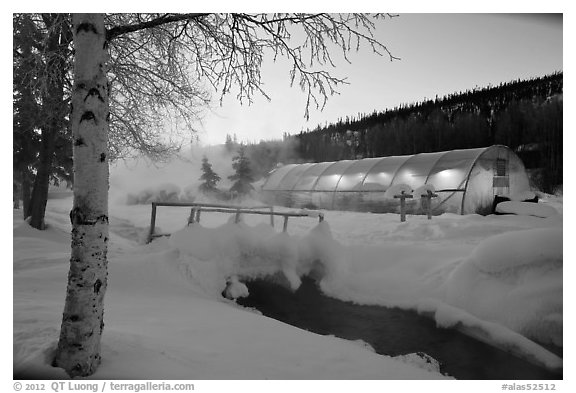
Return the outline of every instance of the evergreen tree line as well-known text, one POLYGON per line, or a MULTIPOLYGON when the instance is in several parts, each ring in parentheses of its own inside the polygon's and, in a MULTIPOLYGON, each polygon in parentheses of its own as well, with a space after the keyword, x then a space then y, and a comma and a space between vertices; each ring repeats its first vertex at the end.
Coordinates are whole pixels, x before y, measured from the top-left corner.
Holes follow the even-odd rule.
POLYGON ((297 141, 298 156, 304 161, 316 162, 411 154, 481 147, 497 144, 504 144, 517 151, 532 172, 535 185, 546 192, 553 192, 558 185, 562 184, 563 74, 560 72, 538 78, 501 84, 496 87, 489 87, 450 95, 443 98, 402 106, 381 112, 341 119, 335 124, 327 124, 310 131, 302 132, 291 138, 297 141))
POLYGON ((241 198, 249 195, 255 188, 251 185, 254 181, 252 166, 249 158, 246 154, 245 146, 240 144, 238 148, 237 153, 232 160, 232 167, 235 172, 227 178, 234 182, 227 193, 219 189, 217 186, 221 178, 213 169, 207 157, 203 157, 201 166, 202 174, 200 178, 202 182, 199 187, 200 192, 212 198, 223 200, 227 200, 233 198, 241 198))
POLYGON ((285 133, 282 140, 275 140, 261 141, 257 143, 249 142, 245 144, 239 143, 235 134, 233 135, 227 134, 224 145, 227 151, 231 153, 237 151, 242 147, 246 156, 250 163, 251 172, 254 179, 258 180, 264 177, 280 163, 292 163, 303 162, 299 157, 296 140, 285 133))
POLYGON ((57 184, 59 180, 72 181, 72 154, 71 133, 68 127, 69 94, 70 84, 68 71, 71 67, 67 60, 72 50, 70 45, 72 34, 69 25, 62 23, 64 18, 63 14, 43 14, 43 25, 33 21, 31 17, 14 14, 13 19, 13 184, 15 208, 19 207, 19 199, 23 200, 23 217, 31 217, 29 224, 38 229, 44 229, 44 215, 49 183, 51 181, 57 184))
MULTIPOLYGON (((43 229, 49 185, 65 181, 70 186, 73 182, 73 140, 70 117, 74 87, 73 74, 74 49, 71 14, 43 14, 13 13, 13 199, 15 208, 20 208, 19 201, 23 202, 22 216, 36 229, 43 229)), ((108 88, 111 110, 106 120, 109 126, 106 161, 143 155, 155 160, 167 159, 180 148, 174 137, 187 134, 197 119, 197 114, 208 105, 211 97, 189 70, 187 64, 176 66, 182 59, 183 46, 174 44, 183 34, 173 37, 166 29, 156 29, 146 32, 126 31, 124 26, 142 23, 141 17, 153 19, 155 15, 107 14, 104 23, 111 32, 107 45, 108 55, 107 69, 111 84, 108 88), (171 119, 173 127, 165 128, 167 118, 171 119)))

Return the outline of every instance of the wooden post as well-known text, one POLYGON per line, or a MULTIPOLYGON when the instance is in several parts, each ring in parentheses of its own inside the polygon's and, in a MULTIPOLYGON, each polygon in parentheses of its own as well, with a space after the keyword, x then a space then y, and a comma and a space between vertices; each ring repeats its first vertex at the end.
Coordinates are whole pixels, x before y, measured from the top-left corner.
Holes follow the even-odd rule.
POLYGON ((270 211, 272 214, 270 216, 270 223, 273 228, 274 228, 274 207, 272 206, 270 206, 270 211))
POLYGON ((187 224, 189 225, 195 222, 196 210, 196 209, 197 208, 193 207, 190 212, 189 219, 188 217, 188 222, 187 224))
POLYGON ((432 216, 432 211, 431 200, 433 197, 437 197, 438 195, 434 193, 430 190, 427 190, 427 194, 423 195, 421 195, 421 202, 424 206, 424 210, 426 210, 428 220, 431 220, 432 216))
POLYGON ((200 223, 200 218, 202 209, 203 208, 199 207, 196 212, 196 223, 200 223))
POLYGON ((240 214, 241 214, 239 210, 237 210, 235 217, 235 222, 237 225, 240 221, 240 214))
POLYGON ((150 229, 148 238, 147 243, 150 243, 152 240, 154 233, 156 217, 156 203, 154 202, 152 202, 152 207, 151 218, 150 229))
POLYGON ((287 232, 287 229, 289 216, 285 215, 287 216, 284 216, 283 231, 283 232, 287 232))
POLYGON ((408 198, 413 198, 413 196, 405 193, 405 191, 402 191, 400 195, 395 195, 394 198, 399 198, 400 200, 400 208, 401 218, 401 222, 405 222, 406 220, 406 204, 405 199, 408 198))

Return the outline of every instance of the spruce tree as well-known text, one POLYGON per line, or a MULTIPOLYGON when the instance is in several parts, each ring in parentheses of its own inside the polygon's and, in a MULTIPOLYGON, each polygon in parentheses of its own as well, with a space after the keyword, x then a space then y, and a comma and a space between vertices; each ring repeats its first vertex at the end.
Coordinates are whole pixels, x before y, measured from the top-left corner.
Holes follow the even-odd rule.
POLYGON ((244 145, 240 145, 237 156, 233 157, 233 161, 232 166, 236 173, 228 177, 228 178, 234 182, 230 190, 231 192, 236 193, 240 196, 243 196, 248 194, 254 189, 251 183, 254 182, 250 161, 246 154, 244 145))
POLYGON ((199 191, 206 194, 214 193, 218 191, 216 185, 221 179, 219 175, 214 172, 212 168, 212 164, 209 163, 208 159, 205 155, 202 160, 202 166, 201 168, 203 173, 200 178, 203 182, 199 187, 199 191))
POLYGON ((227 134, 226 137, 225 143, 225 147, 228 152, 232 152, 232 151, 234 148, 234 143, 230 134, 227 134))

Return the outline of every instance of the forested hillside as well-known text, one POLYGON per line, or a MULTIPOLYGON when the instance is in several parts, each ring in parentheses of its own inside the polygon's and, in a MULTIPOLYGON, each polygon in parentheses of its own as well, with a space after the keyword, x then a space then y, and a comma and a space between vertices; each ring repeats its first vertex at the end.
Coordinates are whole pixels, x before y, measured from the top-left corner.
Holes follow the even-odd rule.
POLYGON ((494 144, 504 144, 517 151, 531 171, 535 185, 547 192, 552 192, 556 186, 562 184, 563 72, 542 77, 513 82, 452 94, 442 98, 404 105, 383 111, 343 118, 335 124, 330 124, 292 136, 297 142, 298 156, 303 161, 315 162, 410 154, 488 146, 494 144))

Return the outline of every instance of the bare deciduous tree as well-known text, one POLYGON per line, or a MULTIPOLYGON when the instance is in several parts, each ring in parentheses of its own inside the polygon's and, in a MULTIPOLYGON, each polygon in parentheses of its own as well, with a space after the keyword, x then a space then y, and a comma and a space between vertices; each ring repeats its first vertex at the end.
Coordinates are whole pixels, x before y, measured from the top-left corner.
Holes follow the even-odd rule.
POLYGON ((112 82, 125 88, 115 95, 113 86, 111 95, 120 109, 116 118, 128 133, 121 136, 129 146, 146 145, 155 138, 136 132, 149 126, 146 119, 150 119, 154 127, 162 125, 158 113, 143 113, 158 108, 171 108, 167 113, 180 114, 185 122, 191 120, 185 104, 191 100, 207 100, 194 89, 198 80, 205 80, 225 97, 234 85, 238 88, 237 99, 250 101, 255 93, 267 94, 261 88, 260 67, 265 56, 285 56, 292 62, 290 77, 292 83, 297 83, 308 97, 304 112, 307 117, 310 105, 321 108, 337 86, 346 81, 322 69, 327 65, 333 65, 332 52, 337 48, 345 58, 350 51, 365 43, 376 53, 394 58, 383 45, 373 37, 374 22, 383 15, 342 14, 117 14, 109 16, 107 33, 103 14, 79 14, 74 16, 75 71, 71 120, 75 144, 74 153, 75 170, 74 205, 71 215, 73 227, 72 254, 65 309, 55 364, 64 368, 72 376, 85 376, 94 373, 100 361, 100 337, 103 327, 103 300, 107 285, 108 189, 108 107, 110 88, 106 78, 104 58, 108 50, 115 57, 109 62, 112 82))
POLYGON ((103 14, 75 14, 72 19, 75 52, 74 71, 74 83, 72 91, 72 110, 70 120, 74 143, 73 149, 75 182, 73 208, 70 214, 72 229, 71 259, 63 318, 55 365, 64 368, 71 377, 91 375, 100 363, 100 339, 104 325, 103 316, 103 300, 107 285, 108 199, 109 174, 108 170, 109 88, 106 73, 107 56, 108 57, 103 14))

